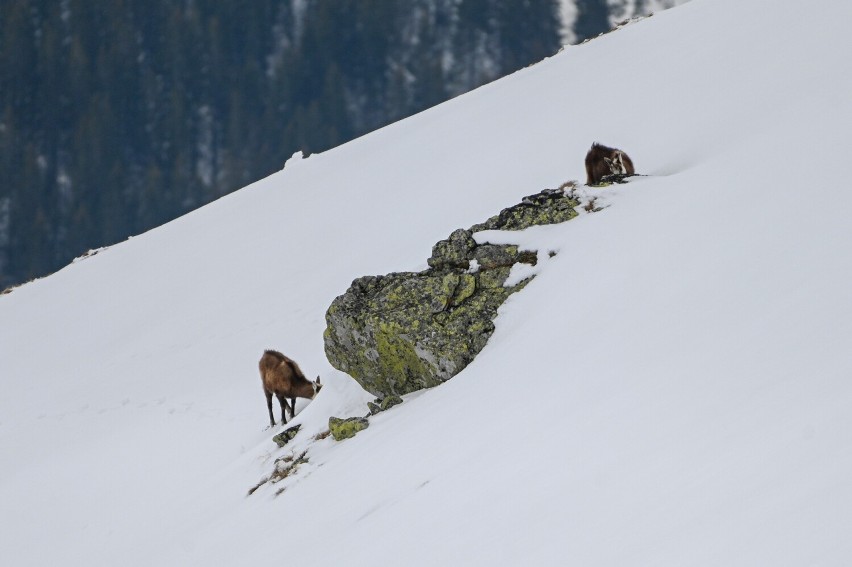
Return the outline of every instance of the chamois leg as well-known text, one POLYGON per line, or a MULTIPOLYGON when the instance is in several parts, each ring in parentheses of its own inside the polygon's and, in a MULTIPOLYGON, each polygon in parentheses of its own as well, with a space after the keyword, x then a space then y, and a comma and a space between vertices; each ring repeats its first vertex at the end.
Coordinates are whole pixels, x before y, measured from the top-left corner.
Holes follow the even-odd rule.
POLYGON ((287 424, 286 413, 287 409, 291 409, 291 420, 293 414, 292 410, 289 405, 285 396, 281 394, 276 394, 281 408, 281 414, 282 424, 287 424))
POLYGON ((296 398, 292 398, 290 399, 291 403, 291 419, 295 417, 295 410, 296 398))
POLYGON ((275 425, 272 408, 272 392, 264 389, 264 392, 268 409, 271 427, 274 427, 275 425))

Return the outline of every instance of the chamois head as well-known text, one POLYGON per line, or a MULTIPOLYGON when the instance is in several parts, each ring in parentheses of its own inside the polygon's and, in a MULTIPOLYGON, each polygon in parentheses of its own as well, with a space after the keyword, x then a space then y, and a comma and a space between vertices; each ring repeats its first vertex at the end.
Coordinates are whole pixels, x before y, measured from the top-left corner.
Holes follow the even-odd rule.
POLYGON ((318 375, 315 381, 311 383, 314 391, 314 397, 321 390, 322 386, 321 382, 320 381, 320 376, 318 375))
POLYGON ((627 173, 627 170, 624 163, 623 158, 623 153, 620 151, 615 151, 612 158, 606 157, 603 158, 605 162, 608 166, 612 174, 619 175, 623 175, 627 173))

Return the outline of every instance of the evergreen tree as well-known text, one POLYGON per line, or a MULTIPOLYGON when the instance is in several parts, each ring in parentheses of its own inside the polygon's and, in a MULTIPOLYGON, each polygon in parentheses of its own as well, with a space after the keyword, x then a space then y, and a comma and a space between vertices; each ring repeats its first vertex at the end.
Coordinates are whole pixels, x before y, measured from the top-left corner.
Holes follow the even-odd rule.
POLYGON ((153 227, 275 171, 294 151, 320 152, 555 53, 558 48, 556 0, 303 0, 269 0, 204 2, 163 0, 114 0, 107 2, 8 0, 0 13, 0 206, 0 287, 54 271, 88 249, 107 245, 153 227))
POLYGON ((517 0, 512 2, 497 2, 496 9, 497 24, 500 35, 501 74, 507 74, 553 54, 560 48, 559 0, 517 0))
POLYGON ((609 21, 609 8, 606 0, 577 0, 576 4, 577 8, 577 16, 574 27, 575 34, 578 42, 587 39, 592 38, 611 29, 609 21))

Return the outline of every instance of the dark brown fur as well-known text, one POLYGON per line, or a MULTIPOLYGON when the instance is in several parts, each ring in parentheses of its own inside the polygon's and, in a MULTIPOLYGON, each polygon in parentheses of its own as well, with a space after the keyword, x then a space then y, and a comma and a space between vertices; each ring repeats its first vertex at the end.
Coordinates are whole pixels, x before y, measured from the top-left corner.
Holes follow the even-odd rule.
POLYGON ((611 175, 614 180, 619 180, 629 176, 635 175, 635 171, 633 163, 627 154, 620 150, 601 145, 594 142, 585 159, 585 164, 587 176, 587 185, 598 185, 611 175))
POLYGON ((263 388, 267 403, 271 427, 275 425, 272 408, 272 399, 273 393, 277 398, 281 407, 282 423, 287 424, 286 409, 290 409, 291 419, 295 416, 295 398, 313 399, 321 387, 319 375, 315 383, 307 380, 299 367, 294 361, 277 351, 271 350, 266 350, 260 360, 259 365, 263 388), (286 401, 290 397, 290 404, 286 401))

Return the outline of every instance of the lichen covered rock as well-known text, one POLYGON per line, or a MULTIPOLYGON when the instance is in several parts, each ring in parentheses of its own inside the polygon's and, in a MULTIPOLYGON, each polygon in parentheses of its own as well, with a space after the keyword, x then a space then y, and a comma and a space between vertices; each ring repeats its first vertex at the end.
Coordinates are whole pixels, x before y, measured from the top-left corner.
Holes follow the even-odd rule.
POLYGON ((503 210, 483 223, 477 224, 470 228, 472 232, 487 230, 521 230, 536 225, 558 224, 569 220, 579 215, 575 209, 579 204, 571 191, 574 187, 571 182, 558 189, 548 189, 536 194, 524 197, 520 203, 503 210))
POLYGON ((335 417, 329 417, 329 429, 334 439, 339 441, 353 437, 359 432, 367 428, 370 425, 366 417, 354 417, 343 419, 335 417))
POLYGON ((462 229, 457 229, 445 240, 440 241, 434 245, 432 255, 427 262, 429 266, 436 269, 451 268, 458 268, 463 270, 469 268, 469 261, 471 253, 477 245, 470 231, 462 229))
POLYGON ((372 416, 387 410, 396 405, 403 403, 403 399, 400 397, 395 395, 391 395, 380 399, 376 398, 375 402, 368 402, 368 407, 372 416))
POLYGON ((536 255, 512 245, 478 244, 473 237, 473 232, 492 229, 518 230, 537 224, 551 224, 574 218, 578 203, 571 194, 560 190, 549 190, 523 199, 521 203, 470 229, 457 229, 445 240, 436 243, 428 260, 429 269, 422 272, 393 273, 383 276, 367 276, 355 279, 347 292, 336 298, 326 313, 325 349, 328 360, 336 368, 349 374, 369 392, 380 398, 400 395, 437 385, 451 378, 469 364, 485 345, 493 332, 497 310, 509 295, 523 288, 529 279, 511 287, 503 286, 514 264, 521 262, 535 264, 536 255))
POLYGON ((272 439, 279 447, 283 447, 291 440, 295 437, 301 427, 301 424, 296 424, 298 425, 293 426, 274 436, 272 439))
MULTIPOLYGON (((474 275, 440 270, 428 270, 420 273, 398 273, 356 280, 348 292, 334 301, 326 315, 325 351, 331 364, 356 379, 365 389, 378 397, 403 394, 437 385, 450 378, 472 361, 474 356, 483 348, 494 329, 492 321, 498 308, 509 295, 521 287, 505 288, 488 278, 487 270, 474 275)), ((497 278, 505 281, 509 268, 504 273, 497 278)))

